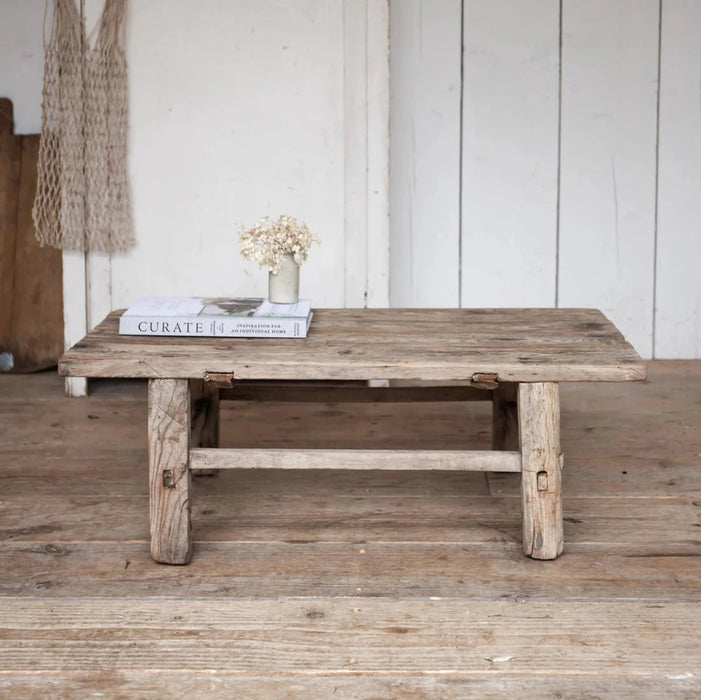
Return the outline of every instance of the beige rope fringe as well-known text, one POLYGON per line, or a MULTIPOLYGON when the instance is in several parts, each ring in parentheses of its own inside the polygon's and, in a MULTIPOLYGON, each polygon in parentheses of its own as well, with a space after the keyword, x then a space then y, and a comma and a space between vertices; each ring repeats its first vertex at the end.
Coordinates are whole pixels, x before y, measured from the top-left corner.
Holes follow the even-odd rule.
POLYGON ((106 0, 96 31, 95 46, 90 48, 83 21, 74 0, 55 0, 51 33, 45 48, 45 67, 42 97, 42 126, 39 154, 37 191, 33 211, 37 238, 41 244, 68 250, 115 252, 126 250, 135 243, 127 178, 127 73, 125 49, 125 16, 127 0, 106 0))

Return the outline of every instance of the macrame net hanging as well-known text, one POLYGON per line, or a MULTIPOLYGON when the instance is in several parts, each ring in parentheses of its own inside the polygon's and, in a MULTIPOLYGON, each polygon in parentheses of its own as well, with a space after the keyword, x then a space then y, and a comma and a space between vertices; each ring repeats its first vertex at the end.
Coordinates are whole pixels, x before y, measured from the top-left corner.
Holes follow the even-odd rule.
POLYGON ((73 0, 55 0, 50 38, 46 46, 37 191, 33 211, 37 237, 41 244, 68 250, 115 252, 124 251, 134 243, 126 164, 127 148, 127 72, 125 50, 125 24, 126 0, 106 0, 96 31, 93 48, 86 36, 83 17, 73 0))

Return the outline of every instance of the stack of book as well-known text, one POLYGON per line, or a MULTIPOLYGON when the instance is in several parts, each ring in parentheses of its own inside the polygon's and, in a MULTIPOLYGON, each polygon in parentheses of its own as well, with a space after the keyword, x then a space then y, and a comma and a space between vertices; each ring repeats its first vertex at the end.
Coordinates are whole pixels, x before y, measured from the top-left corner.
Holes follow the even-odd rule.
POLYGON ((120 316, 119 333, 128 335, 227 337, 278 338, 306 338, 312 319, 311 300, 301 300, 293 304, 275 304, 260 298, 233 298, 150 297, 140 299, 120 316))

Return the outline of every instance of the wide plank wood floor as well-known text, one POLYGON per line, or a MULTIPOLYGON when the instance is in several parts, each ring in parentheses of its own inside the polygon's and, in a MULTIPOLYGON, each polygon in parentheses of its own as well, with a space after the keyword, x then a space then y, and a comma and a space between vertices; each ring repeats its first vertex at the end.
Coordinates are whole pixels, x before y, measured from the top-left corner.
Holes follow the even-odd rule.
MULTIPOLYGON (((451 472, 231 471, 195 479, 193 513, 195 554, 189 567, 155 564, 149 557, 145 385, 139 381, 97 381, 89 399, 67 399, 55 373, 0 377, 0 698, 90 697, 359 698, 696 698, 701 696, 701 362, 652 362, 647 383, 567 385, 562 386, 566 553, 554 562, 531 561, 521 554, 519 475, 451 472)), ((490 405, 470 402, 340 403, 332 392, 322 404, 311 401, 308 389, 298 401, 277 401, 269 389, 222 405, 223 446, 283 446, 490 449, 490 405)))

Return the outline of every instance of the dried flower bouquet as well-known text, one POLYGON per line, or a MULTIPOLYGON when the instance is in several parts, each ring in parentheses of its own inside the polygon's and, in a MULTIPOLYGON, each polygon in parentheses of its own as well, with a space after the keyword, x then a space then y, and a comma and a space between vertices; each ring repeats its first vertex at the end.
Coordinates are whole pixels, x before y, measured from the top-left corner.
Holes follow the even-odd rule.
POLYGON ((299 223, 293 216, 281 215, 277 221, 271 221, 270 217, 262 217, 256 225, 248 229, 242 227, 239 236, 241 252, 246 259, 257 262, 262 266, 266 266, 274 275, 278 274, 283 256, 289 254, 293 255, 295 261, 299 266, 307 259, 308 251, 313 243, 319 244, 318 238, 312 234, 305 222, 299 223))

